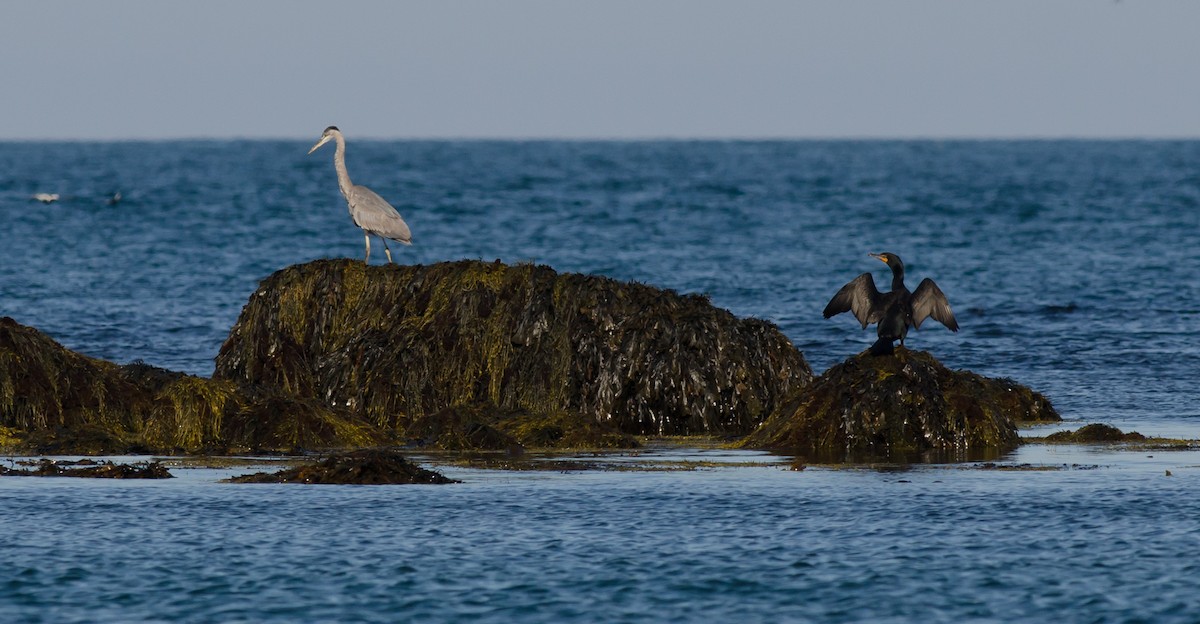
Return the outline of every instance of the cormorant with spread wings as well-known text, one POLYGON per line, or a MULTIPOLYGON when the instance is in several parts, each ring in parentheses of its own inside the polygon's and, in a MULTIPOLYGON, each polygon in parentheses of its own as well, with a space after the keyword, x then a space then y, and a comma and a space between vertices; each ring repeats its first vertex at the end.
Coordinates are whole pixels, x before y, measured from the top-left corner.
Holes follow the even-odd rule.
POLYGON ((923 279, 914 292, 910 292, 904 284, 904 264, 896 254, 884 252, 870 255, 887 264, 893 273, 891 292, 882 293, 877 290, 871 273, 864 273, 842 287, 824 309, 824 317, 829 318, 842 312, 851 311, 865 329, 870 323, 877 323, 878 340, 870 347, 873 355, 885 355, 893 353, 895 339, 899 340, 902 347, 909 327, 919 328, 924 319, 931 317, 944 325, 952 331, 957 332, 958 326, 948 301, 941 289, 929 278, 923 279))

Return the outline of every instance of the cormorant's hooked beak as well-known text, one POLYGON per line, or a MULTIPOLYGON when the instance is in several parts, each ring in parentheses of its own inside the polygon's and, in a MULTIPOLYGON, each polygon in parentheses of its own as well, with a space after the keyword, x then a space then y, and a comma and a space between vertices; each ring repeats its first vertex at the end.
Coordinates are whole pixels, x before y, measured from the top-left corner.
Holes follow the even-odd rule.
POLYGON ((884 254, 878 253, 869 253, 868 255, 877 259, 886 264, 887 264, 888 260, 886 258, 884 254))
POLYGON ((331 134, 327 134, 322 136, 320 140, 308 151, 308 155, 312 153, 323 145, 330 140, 331 140, 332 136, 331 134))

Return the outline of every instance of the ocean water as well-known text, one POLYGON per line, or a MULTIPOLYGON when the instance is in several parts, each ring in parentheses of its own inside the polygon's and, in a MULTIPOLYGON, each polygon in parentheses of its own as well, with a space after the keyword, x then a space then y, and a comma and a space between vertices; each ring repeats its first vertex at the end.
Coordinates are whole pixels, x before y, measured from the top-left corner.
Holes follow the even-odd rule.
MULTIPOLYGON (((941 464, 894 470, 785 470, 786 462, 679 472, 500 473, 443 467, 463 485, 401 488, 235 486, 218 483, 221 471, 185 470, 172 482, 102 483, 49 479, 1 481, 0 621, 899 621, 1195 621, 1200 616, 1198 458, 1193 452, 1116 452, 1105 448, 1060 449, 1034 445, 1004 459, 1064 469, 1015 473, 941 464)), ((962 329, 955 335, 934 322, 909 335, 909 347, 929 350, 950 367, 1014 379, 1046 394, 1072 426, 1101 421, 1152 434, 1200 438, 1200 326, 1200 141, 359 142, 349 137, 350 176, 392 201, 412 227, 415 245, 392 250, 401 263, 427 263, 464 258, 538 263, 709 295, 715 305, 777 323, 818 372, 872 343, 848 315, 825 321, 820 310, 841 285, 866 270, 886 285, 885 267, 866 253, 891 250, 905 259, 910 287, 931 276, 949 297, 962 329)), ((287 265, 324 257, 362 257, 363 243, 337 190, 330 147, 306 157, 309 141, 178 141, 135 143, 2 143, 0 153, 0 311, 88 355, 209 375, 217 351, 258 280, 287 265), (53 205, 31 200, 38 192, 61 194, 53 205)), ((722 454, 736 465, 758 454, 722 454)))

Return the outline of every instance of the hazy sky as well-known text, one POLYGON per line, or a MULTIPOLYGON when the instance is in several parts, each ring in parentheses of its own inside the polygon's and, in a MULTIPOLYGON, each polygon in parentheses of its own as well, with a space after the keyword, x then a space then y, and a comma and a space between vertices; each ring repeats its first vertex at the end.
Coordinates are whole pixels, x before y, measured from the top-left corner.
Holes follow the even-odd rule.
POLYGON ((90 0, 0 1, 0 139, 57 138, 279 137, 312 139, 331 123, 357 138, 444 137, 1200 137, 1200 2, 1189 0, 1027 0, 627 1, 525 0, 397 2, 90 0))

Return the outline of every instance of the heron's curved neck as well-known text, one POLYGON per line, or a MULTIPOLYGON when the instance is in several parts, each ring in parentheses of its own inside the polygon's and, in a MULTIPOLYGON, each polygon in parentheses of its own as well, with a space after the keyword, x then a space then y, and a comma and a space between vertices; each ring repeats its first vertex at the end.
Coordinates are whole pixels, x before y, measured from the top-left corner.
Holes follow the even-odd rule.
POLYGON ((343 136, 338 132, 334 137, 336 141, 336 149, 334 157, 334 163, 340 189, 343 195, 348 198, 350 190, 352 186, 345 163, 345 142, 343 136))

